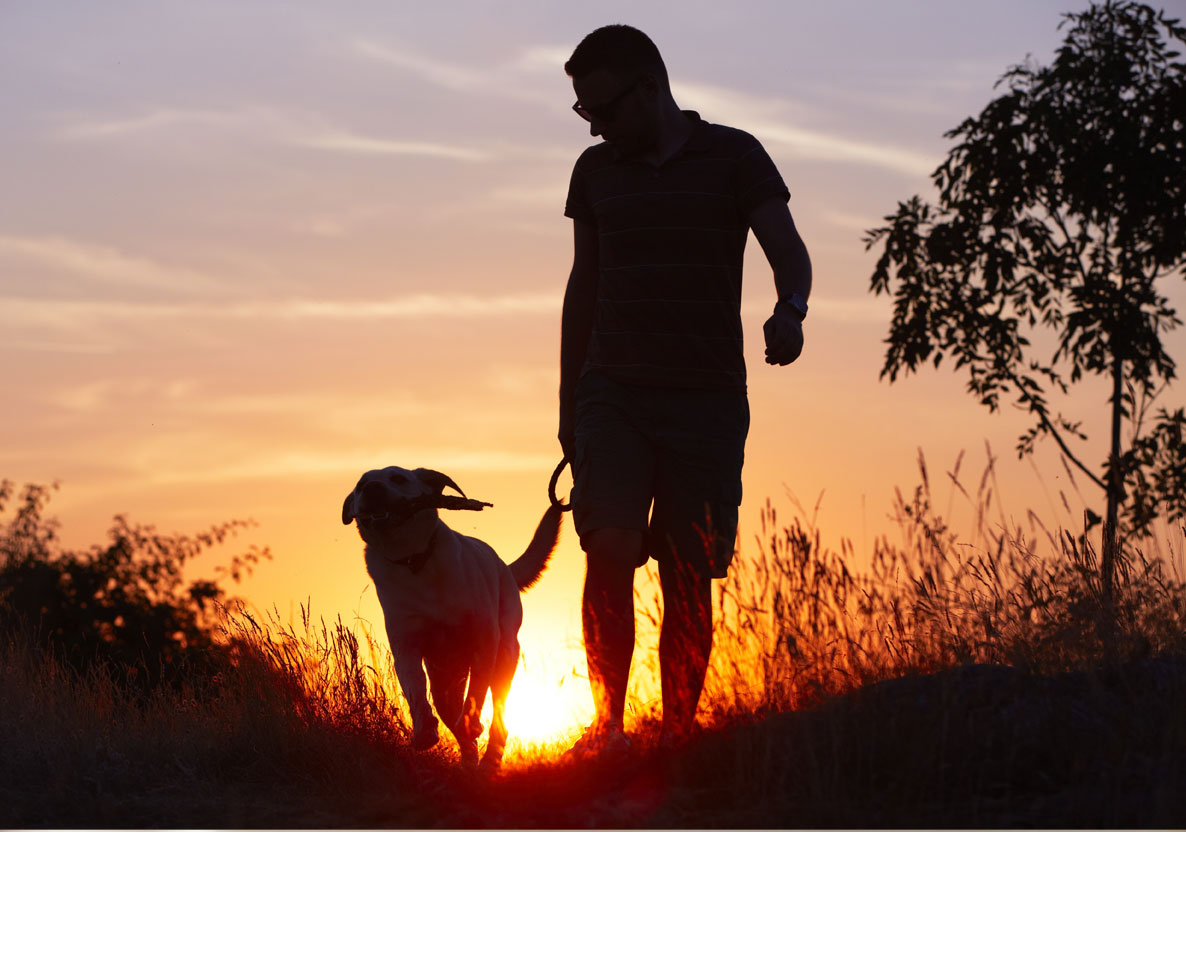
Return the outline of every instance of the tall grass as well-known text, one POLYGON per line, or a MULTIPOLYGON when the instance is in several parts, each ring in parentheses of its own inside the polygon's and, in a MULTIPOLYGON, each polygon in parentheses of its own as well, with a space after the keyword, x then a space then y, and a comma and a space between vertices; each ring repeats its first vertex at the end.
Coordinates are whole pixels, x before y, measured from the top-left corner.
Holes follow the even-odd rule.
POLYGON ((212 678, 144 691, 102 665, 80 671, 60 661, 27 631, 13 626, 0 631, 0 827, 278 827, 339 824, 345 805, 351 818, 365 817, 370 804, 382 819, 392 811, 420 819, 426 806, 415 792, 427 765, 422 758, 414 764, 407 746, 405 722, 388 694, 365 675, 356 640, 344 626, 314 625, 307 617, 300 631, 274 624, 270 629, 242 612, 227 616, 225 646, 233 661, 212 678))
MULTIPOLYGON (((963 455, 947 475, 951 494, 945 515, 938 512, 925 457, 918 455, 920 481, 909 497, 896 489, 893 516, 899 536, 876 539, 868 566, 859 568, 851 541, 842 540, 838 550, 825 545, 815 519, 800 507, 788 523, 768 501, 762 512, 757 552, 738 562, 718 589, 714 621, 714 659, 704 705, 719 715, 804 709, 862 686, 893 677, 933 672, 970 664, 1000 664, 1043 675, 1086 668, 1186 648, 1186 590, 1172 543, 1129 544, 1119 560, 1116 611, 1120 637, 1110 642, 1105 630, 1097 551, 1092 539, 1064 522, 1050 527, 1031 508, 1021 523, 1008 519, 996 498, 995 458, 990 451, 974 492, 959 478, 963 455), (951 509, 962 503, 970 529, 964 536, 955 531, 951 509)), ((662 608, 656 603, 646 613, 657 626, 662 608)), ((1068 495, 1059 495, 1068 518, 1074 515, 1068 495)))
MULTIPOLYGON (((656 727, 654 705, 634 697, 639 770, 628 781, 555 762, 555 749, 527 746, 496 783, 482 788, 456 770, 450 749, 413 757, 409 722, 387 648, 343 622, 315 619, 307 604, 295 622, 238 609, 223 612, 217 646, 227 659, 217 674, 144 692, 98 666, 81 672, 59 662, 35 632, 16 625, 0 632, 0 826, 397 826, 689 824, 902 824, 919 800, 941 800, 949 765, 951 738, 991 749, 992 760, 972 781, 973 820, 992 825, 993 793, 1031 763, 1017 753, 1016 724, 1033 722, 1033 710, 978 734, 950 733, 963 716, 959 691, 946 690, 935 720, 903 727, 901 706, 833 709, 836 700, 875 683, 990 664, 1016 678, 1120 667, 1134 660, 1186 653, 1186 594, 1174 545, 1131 547, 1119 566, 1118 640, 1104 637, 1094 544, 1065 522, 1048 526, 1031 510, 1020 524, 1007 519, 998 501, 991 454, 974 490, 960 480, 960 463, 948 474, 949 502, 940 515, 926 462, 919 455, 920 482, 909 495, 896 494, 897 537, 876 539, 867 564, 858 564, 851 542, 828 547, 812 515, 799 508, 786 520, 767 502, 755 551, 740 557, 716 592, 714 655, 699 718, 707 732, 686 752, 652 755, 646 741, 656 727), (898 814, 866 815, 869 799, 887 798, 898 814), (961 536, 951 511, 958 503, 970 525, 961 536)), ((1186 721, 1174 715, 1182 684, 1158 696, 1159 727, 1132 722, 1150 765, 1178 764, 1186 740, 1186 721)), ((1059 763, 1095 765, 1059 727, 1059 763)), ((661 624, 662 603, 641 604, 642 632, 661 624)), ((996 678, 990 690, 1019 688, 1020 680, 996 678)), ((654 646, 640 650, 641 667, 653 666, 654 646)), ((1099 737, 1103 714, 1087 717, 1099 737)), ((632 683, 655 677, 644 668, 632 683)))

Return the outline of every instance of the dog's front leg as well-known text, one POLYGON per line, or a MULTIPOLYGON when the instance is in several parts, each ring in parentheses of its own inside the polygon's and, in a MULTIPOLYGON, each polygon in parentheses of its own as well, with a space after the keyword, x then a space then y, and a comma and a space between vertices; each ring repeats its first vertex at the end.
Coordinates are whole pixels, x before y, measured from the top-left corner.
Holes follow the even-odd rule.
POLYGON ((427 750, 436 745, 439 739, 438 721, 429 702, 427 691, 427 683, 420 650, 408 642, 399 643, 389 632, 395 668, 400 687, 409 706, 413 727, 412 747, 416 750, 427 750))

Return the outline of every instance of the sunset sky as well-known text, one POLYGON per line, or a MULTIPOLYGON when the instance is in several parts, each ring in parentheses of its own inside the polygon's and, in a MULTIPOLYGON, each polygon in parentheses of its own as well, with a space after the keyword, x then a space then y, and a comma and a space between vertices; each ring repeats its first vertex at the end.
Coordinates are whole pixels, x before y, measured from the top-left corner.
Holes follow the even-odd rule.
MULTIPOLYGON (((520 553, 545 505, 547 479, 560 454, 555 438, 559 313, 571 252, 571 224, 561 215, 571 165, 590 140, 561 65, 589 29, 627 21, 649 32, 664 54, 679 105, 758 136, 781 169, 816 272, 803 358, 787 369, 762 362, 761 326, 775 297, 769 271, 755 242, 748 250, 744 305, 753 421, 747 452, 741 541, 751 542, 765 498, 790 511, 789 493, 818 514, 827 541, 850 537, 861 554, 885 531, 894 487, 913 488, 919 447, 938 474, 965 448, 973 484, 988 440, 999 457, 1006 509, 1054 511, 1033 471, 1012 454, 1021 418, 986 414, 947 370, 889 384, 878 380, 890 302, 867 293, 873 261, 860 237, 910 194, 930 192, 929 174, 947 151, 942 134, 991 100, 995 79, 1028 55, 1049 63, 1067 0, 832 2, 446 2, 86 2, 5 0, 0 15, 0 359, 0 478, 62 485, 51 506, 70 547, 99 542, 117 512, 171 534, 248 516, 260 524, 209 565, 255 541, 275 555, 242 590, 261 610, 274 604, 285 619, 307 599, 315 614, 356 616, 382 629, 355 532, 340 525, 341 501, 365 469, 391 464, 440 468, 493 510, 445 513, 454 528, 482 536, 509 560, 520 553)), ((577 637, 582 558, 569 530, 555 567, 526 599, 525 662, 543 664, 577 637)), ((1043 480, 1051 495, 1066 485, 1053 473, 1043 480)))

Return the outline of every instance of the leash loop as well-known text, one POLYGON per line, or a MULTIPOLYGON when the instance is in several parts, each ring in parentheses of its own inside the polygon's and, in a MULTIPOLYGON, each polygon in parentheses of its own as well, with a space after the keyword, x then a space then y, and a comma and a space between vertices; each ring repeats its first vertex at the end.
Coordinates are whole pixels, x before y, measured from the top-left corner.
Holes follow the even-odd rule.
POLYGON ((560 476, 563 470, 569 463, 569 459, 565 456, 561 460, 552 474, 549 484, 549 497, 553 507, 558 507, 562 513, 571 509, 571 502, 562 502, 557 498, 556 491, 556 487, 560 476))

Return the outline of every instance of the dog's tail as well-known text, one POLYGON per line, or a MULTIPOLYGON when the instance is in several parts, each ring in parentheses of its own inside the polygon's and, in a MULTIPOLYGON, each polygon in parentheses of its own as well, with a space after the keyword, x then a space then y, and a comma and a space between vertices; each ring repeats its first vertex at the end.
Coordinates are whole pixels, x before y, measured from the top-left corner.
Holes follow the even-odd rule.
POLYGON ((509 567, 520 591, 528 589, 537 582, 547 566, 558 542, 563 510, 559 505, 552 505, 543 515, 528 547, 520 557, 511 563, 509 567))

